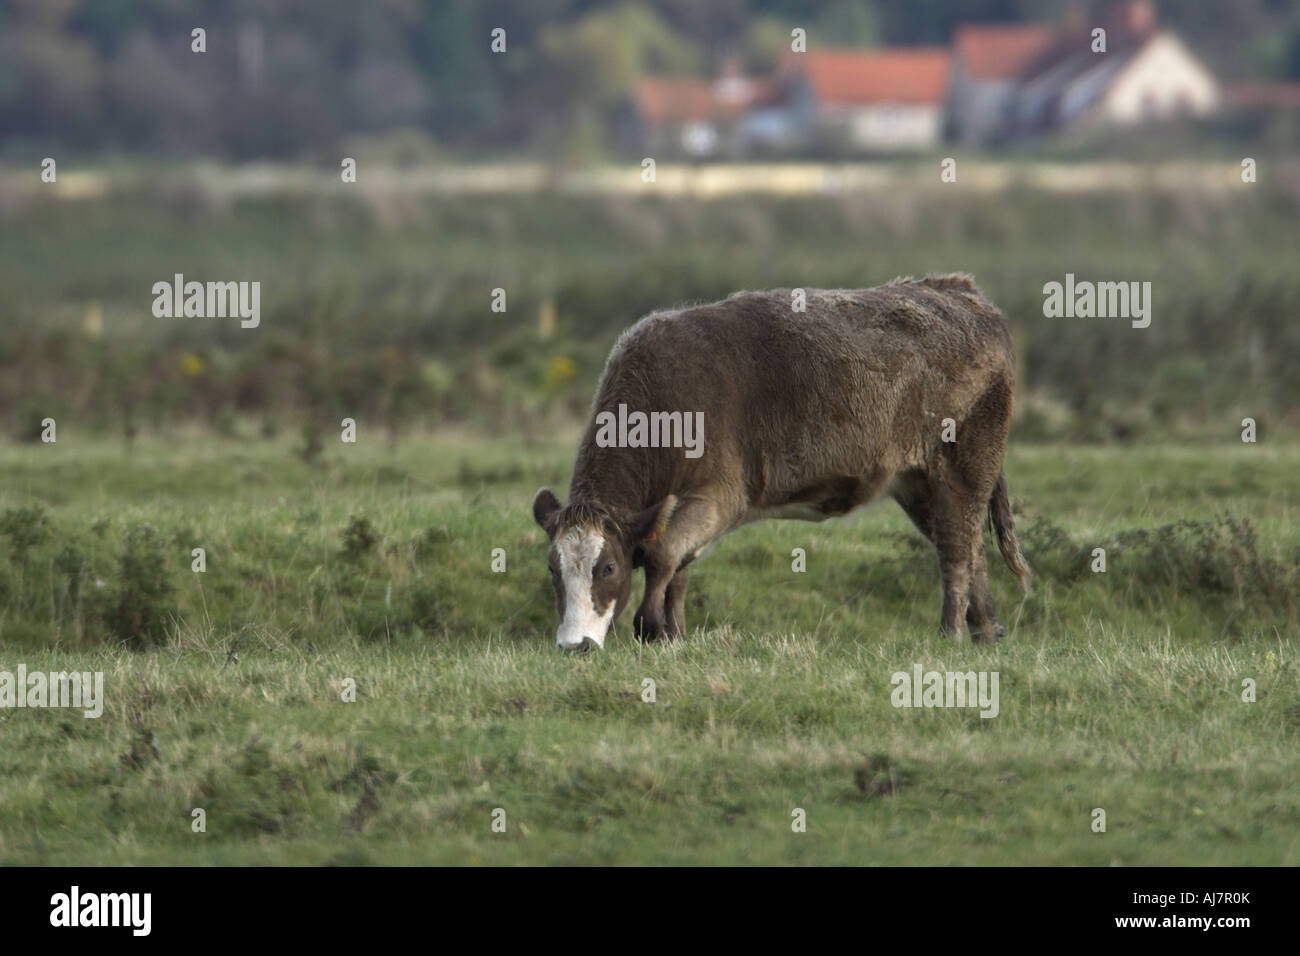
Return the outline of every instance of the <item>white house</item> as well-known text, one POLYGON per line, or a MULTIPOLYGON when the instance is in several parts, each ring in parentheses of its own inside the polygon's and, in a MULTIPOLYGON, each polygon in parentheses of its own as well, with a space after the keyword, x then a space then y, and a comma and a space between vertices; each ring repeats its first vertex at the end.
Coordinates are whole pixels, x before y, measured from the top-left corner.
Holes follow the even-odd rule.
POLYGON ((1185 116, 1206 116, 1218 110, 1224 98, 1217 80, 1176 35, 1158 28, 1152 7, 1144 0, 1113 7, 1096 27, 1074 16, 1058 31, 1038 26, 970 26, 958 31, 954 44, 952 111, 955 130, 963 141, 982 142, 1047 132, 1068 132, 1104 125, 1127 126, 1185 116))
POLYGON ((647 149, 699 158, 733 154, 739 148, 740 124, 756 111, 760 110, 774 98, 772 81, 743 76, 734 64, 727 63, 713 81, 691 77, 646 77, 637 84, 632 97, 631 121, 633 137, 647 149))
POLYGON ((827 49, 786 56, 777 85, 786 92, 784 102, 807 139, 833 151, 868 152, 930 147, 943 137, 951 57, 945 48, 887 48, 870 50, 827 49))
POLYGON ((636 88, 633 113, 638 141, 647 147, 699 157, 734 155, 757 151, 814 151, 825 155, 933 148, 951 133, 964 142, 983 143, 1041 134, 1069 133, 1102 125, 1128 126, 1186 116, 1205 116, 1216 112, 1225 98, 1216 79, 1177 36, 1159 28, 1148 0, 1114 4, 1093 25, 1075 5, 1060 28, 1038 24, 970 25, 957 30, 951 48, 818 49, 785 55, 774 78, 747 78, 731 63, 713 80, 684 77, 647 77, 636 88))
POLYGON ((1156 33, 1129 56, 1124 64, 1094 93, 1078 80, 1072 83, 1062 96, 1061 109, 1069 124, 1081 120, 1123 125, 1131 125, 1154 119, 1210 115, 1221 106, 1222 95, 1217 81, 1173 33, 1156 33))

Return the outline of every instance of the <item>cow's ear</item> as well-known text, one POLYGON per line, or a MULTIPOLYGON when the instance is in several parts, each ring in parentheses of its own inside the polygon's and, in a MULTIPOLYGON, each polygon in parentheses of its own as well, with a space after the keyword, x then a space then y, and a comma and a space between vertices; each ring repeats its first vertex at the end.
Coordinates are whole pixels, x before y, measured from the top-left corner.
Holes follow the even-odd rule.
POLYGON ((644 510, 633 520, 632 529, 634 542, 641 546, 653 544, 666 529, 669 522, 678 505, 678 498, 674 495, 668 495, 663 501, 644 510))
POLYGON ((533 500, 532 507, 533 516, 537 524, 549 532, 548 523, 561 506, 560 502, 549 488, 543 486, 536 494, 533 500))

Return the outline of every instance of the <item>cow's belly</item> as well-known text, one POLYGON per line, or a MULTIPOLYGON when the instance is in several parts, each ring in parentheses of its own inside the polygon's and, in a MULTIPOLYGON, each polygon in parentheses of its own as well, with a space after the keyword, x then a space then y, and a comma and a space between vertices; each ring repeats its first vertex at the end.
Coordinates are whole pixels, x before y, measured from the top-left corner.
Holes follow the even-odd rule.
POLYGON ((788 492, 778 492, 768 495, 765 500, 750 507, 742 519, 741 524, 772 518, 776 519, 810 521, 816 522, 843 515, 877 498, 887 486, 891 474, 882 468, 861 475, 830 477, 788 492))
POLYGON ((752 508, 743 516, 741 524, 745 524, 768 519, 809 521, 818 522, 842 514, 851 509, 833 510, 819 503, 805 502, 793 502, 787 504, 764 508, 752 508))

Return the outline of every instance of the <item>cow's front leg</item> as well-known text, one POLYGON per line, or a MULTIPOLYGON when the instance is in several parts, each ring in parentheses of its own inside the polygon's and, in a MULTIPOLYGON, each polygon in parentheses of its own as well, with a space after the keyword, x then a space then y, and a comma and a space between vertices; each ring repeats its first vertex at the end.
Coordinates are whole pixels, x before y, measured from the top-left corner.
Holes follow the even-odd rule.
POLYGON ((685 600, 688 580, 686 567, 700 551, 722 534, 726 527, 726 520, 716 497, 705 493, 682 502, 671 518, 664 532, 653 541, 642 543, 646 581, 644 597, 634 619, 635 634, 643 641, 685 634, 685 600))
POLYGON ((667 625, 669 637, 683 636, 686 632, 685 617, 685 604, 688 587, 688 571, 687 567, 681 567, 674 574, 668 586, 666 593, 667 625))
MULTIPOLYGON (((634 619, 634 626, 638 637, 643 640, 680 637, 686 633, 685 622, 685 602, 688 584, 688 572, 684 566, 671 575, 665 588, 662 605, 656 609, 644 600, 634 619)), ((647 597, 651 592, 651 572, 647 566, 647 597)))
POLYGON ((674 636, 670 630, 667 613, 668 599, 668 590, 675 573, 647 561, 645 568, 645 590, 643 599, 634 617, 634 630, 638 640, 649 641, 674 636))

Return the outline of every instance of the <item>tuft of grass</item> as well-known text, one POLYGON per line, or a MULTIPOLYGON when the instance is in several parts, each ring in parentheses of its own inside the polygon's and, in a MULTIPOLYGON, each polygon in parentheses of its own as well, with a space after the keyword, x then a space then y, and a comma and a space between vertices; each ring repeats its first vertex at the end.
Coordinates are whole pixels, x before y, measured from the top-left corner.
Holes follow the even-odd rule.
POLYGON ((124 535, 124 546, 119 555, 115 585, 109 595, 103 616, 108 636, 136 647, 152 646, 162 643, 166 637, 169 624, 175 615, 175 608, 171 601, 173 569, 156 530, 150 524, 141 524, 127 529, 124 535))

